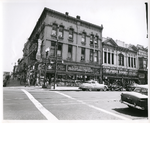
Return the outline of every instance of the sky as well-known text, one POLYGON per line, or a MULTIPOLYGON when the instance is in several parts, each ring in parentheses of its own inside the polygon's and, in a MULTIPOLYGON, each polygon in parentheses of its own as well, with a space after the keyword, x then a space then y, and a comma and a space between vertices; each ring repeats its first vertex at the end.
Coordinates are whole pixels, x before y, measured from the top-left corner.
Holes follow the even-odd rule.
POLYGON ((148 39, 146 38, 147 32, 146 21, 145 4, 146 0, 0 0, 1 14, 1 31, 2 35, 1 39, 2 45, 2 64, 3 71, 12 71, 14 65, 18 59, 23 57, 23 53, 22 51, 27 40, 30 36, 45 6, 46 7, 55 10, 62 13, 69 12, 69 15, 73 17, 80 16, 82 20, 98 25, 103 25, 104 28, 102 34, 103 37, 110 37, 116 40, 124 41, 127 44, 131 44, 135 45, 139 44, 145 47, 149 46, 148 45, 148 39))

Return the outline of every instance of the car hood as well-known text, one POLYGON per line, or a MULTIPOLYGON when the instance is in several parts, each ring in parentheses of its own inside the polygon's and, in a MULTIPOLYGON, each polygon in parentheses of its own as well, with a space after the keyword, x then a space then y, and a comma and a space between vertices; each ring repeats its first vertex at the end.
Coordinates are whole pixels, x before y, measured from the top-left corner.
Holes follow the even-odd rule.
POLYGON ((148 98, 148 96, 143 94, 139 93, 132 91, 134 92, 123 92, 122 94, 128 95, 131 96, 135 96, 139 98, 148 98))

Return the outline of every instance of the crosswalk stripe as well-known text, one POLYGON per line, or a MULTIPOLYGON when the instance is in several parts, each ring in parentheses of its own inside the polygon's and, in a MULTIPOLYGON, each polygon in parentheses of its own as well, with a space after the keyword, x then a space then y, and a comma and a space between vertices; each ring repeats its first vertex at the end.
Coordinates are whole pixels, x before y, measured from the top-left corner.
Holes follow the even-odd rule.
POLYGON ((36 107, 47 119, 47 120, 51 120, 56 121, 59 120, 51 113, 40 103, 33 97, 30 93, 23 89, 21 89, 28 97, 36 107))

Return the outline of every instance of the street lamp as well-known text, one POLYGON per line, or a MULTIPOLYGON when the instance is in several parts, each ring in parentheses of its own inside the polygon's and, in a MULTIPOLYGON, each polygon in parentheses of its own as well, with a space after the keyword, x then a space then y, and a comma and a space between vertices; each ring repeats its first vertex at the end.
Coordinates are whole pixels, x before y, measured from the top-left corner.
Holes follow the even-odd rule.
POLYGON ((44 83, 43 88, 46 88, 45 81, 46 81, 46 77, 47 67, 47 60, 48 52, 50 51, 49 47, 45 50, 46 54, 46 58, 45 67, 44 79, 44 83))

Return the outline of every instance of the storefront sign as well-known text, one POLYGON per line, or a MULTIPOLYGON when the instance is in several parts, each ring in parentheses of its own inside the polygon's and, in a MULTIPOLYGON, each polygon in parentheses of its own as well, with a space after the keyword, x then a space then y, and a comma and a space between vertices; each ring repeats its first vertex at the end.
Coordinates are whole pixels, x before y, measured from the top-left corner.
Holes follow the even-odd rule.
POLYGON ((138 78, 145 78, 145 74, 140 73, 138 76, 140 77, 138 78))
POLYGON ((86 73, 87 72, 92 73, 93 72, 93 68, 89 67, 82 66, 68 65, 68 71, 74 71, 81 72, 85 72, 86 73))
POLYGON ((129 73, 126 71, 120 71, 119 69, 119 74, 126 75, 129 73))
POLYGON ((64 71, 66 70, 66 65, 60 64, 57 65, 57 70, 64 71))
POLYGON ((131 76, 137 76, 137 72, 129 72, 128 75, 131 76))

